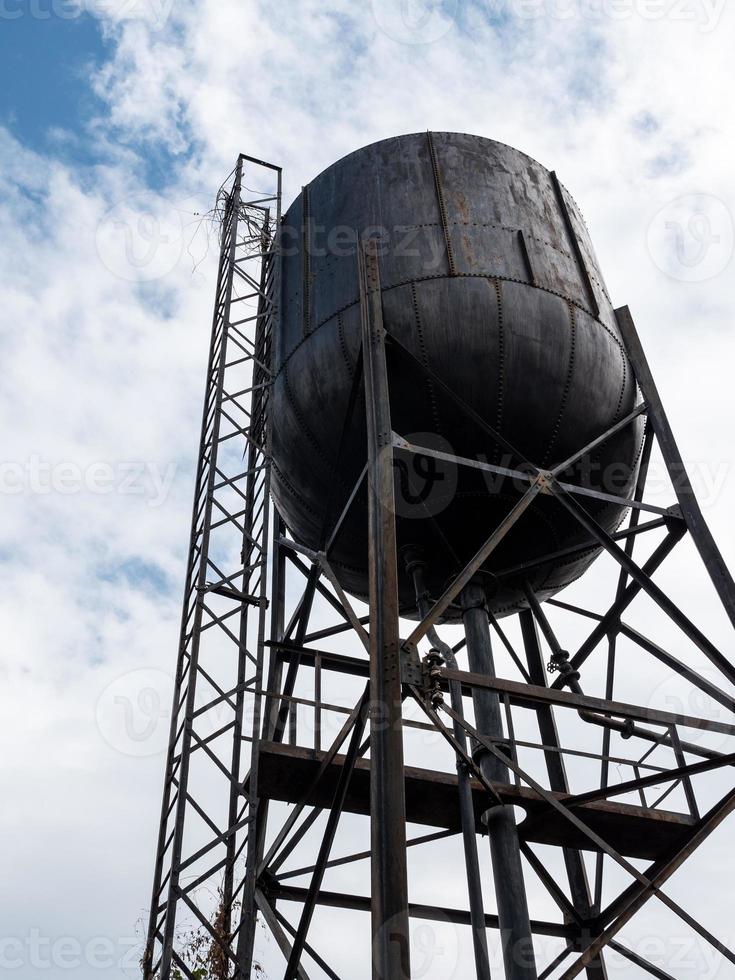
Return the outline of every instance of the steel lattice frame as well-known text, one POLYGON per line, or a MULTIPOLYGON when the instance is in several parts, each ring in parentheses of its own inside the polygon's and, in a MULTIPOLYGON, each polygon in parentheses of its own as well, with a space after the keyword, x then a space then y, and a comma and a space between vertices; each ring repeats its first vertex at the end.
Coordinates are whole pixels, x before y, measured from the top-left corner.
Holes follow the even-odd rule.
POLYGON ((254 957, 255 924, 259 915, 284 955, 284 980, 313 974, 337 977, 326 950, 315 950, 308 937, 317 905, 371 913, 373 980, 407 980, 411 975, 409 919, 437 919, 471 927, 477 978, 490 978, 486 930, 503 927, 503 917, 486 913, 477 856, 481 811, 502 815, 520 802, 530 815, 519 831, 524 868, 535 875, 559 908, 559 921, 529 920, 533 935, 557 937, 564 947, 550 963, 518 969, 506 951, 506 976, 605 979, 604 949, 613 949, 642 971, 665 980, 670 974, 619 942, 620 929, 654 896, 731 963, 735 955, 663 890, 666 881, 735 807, 734 789, 701 814, 694 784, 699 775, 735 765, 735 724, 614 700, 618 644, 632 643, 735 717, 735 697, 622 618, 638 595, 646 595, 730 685, 735 682, 735 667, 652 579, 685 536, 691 536, 731 623, 735 626, 735 587, 699 510, 628 309, 617 310, 618 324, 642 396, 638 409, 573 457, 579 459, 640 415, 646 415, 646 439, 628 524, 611 536, 584 510, 584 497, 597 494, 562 482, 562 473, 574 460, 514 471, 411 444, 390 426, 390 385, 397 371, 431 379, 491 439, 502 442, 497 433, 385 331, 378 260, 369 240, 358 248, 361 277, 362 347, 351 405, 365 397, 368 451, 364 472, 317 553, 291 539, 268 501, 269 339, 277 324, 278 250, 271 233, 280 215, 280 171, 275 167, 277 193, 242 203, 242 168, 268 166, 241 156, 227 200, 175 702, 145 975, 169 980, 174 965, 184 976, 195 977, 177 932, 177 909, 184 909, 209 944, 211 976, 248 978, 259 973, 254 957), (441 596, 419 601, 421 620, 412 625, 398 619, 393 460, 397 456, 435 458, 526 483, 526 494, 441 596), (554 495, 586 529, 590 541, 617 563, 609 601, 600 612, 559 599, 540 605, 529 589, 528 608, 518 615, 520 644, 472 596, 477 570, 541 493, 554 495), (410 901, 406 850, 462 834, 470 910, 439 908, 410 901), (329 554, 347 513, 360 493, 368 494, 370 602, 367 616, 344 594, 330 566, 329 554), (404 768, 405 734, 413 730, 438 732, 457 761, 457 775, 404 768), (465 645, 490 645, 491 632, 518 670, 519 681, 458 668, 454 655, 465 645), (567 748, 560 741, 554 714, 570 712, 602 731, 599 753, 567 748), (333 858, 332 851, 341 816, 345 811, 370 815, 370 840, 363 850, 333 858), (407 840, 406 821, 422 823, 421 795, 425 790, 457 800, 462 819, 436 817, 435 830, 407 840), (323 879, 334 868, 370 860, 370 894, 358 895, 326 890, 323 879), (666 509, 648 502, 645 483, 654 446, 662 452, 677 502, 666 509), (593 625, 570 658, 550 617, 552 606, 593 625), (601 646, 607 653, 604 698, 583 694, 581 668, 601 646), (358 682, 362 692, 348 709, 322 699, 325 672, 358 682), (596 760, 600 785, 574 793, 563 762, 580 755, 596 760), (449 605, 461 602, 466 637, 451 650, 434 629, 449 605), (687 811, 671 815, 644 793, 660 783, 682 787, 687 811), (568 888, 553 878, 531 844, 558 843, 563 854, 568 888), (237 674, 226 684, 214 677, 203 653, 205 632, 224 635, 216 660, 237 674), (477 697, 490 697, 503 713, 505 731, 483 731, 477 697), (531 710, 535 714, 541 741, 532 743, 515 737, 514 713, 531 710), (243 472, 228 477, 218 450, 230 438, 248 460, 243 472), (214 557, 213 534, 224 528, 243 551, 227 564, 214 557), (648 866, 641 872, 631 860, 630 819, 646 838, 648 866), (603 887, 608 863, 628 873, 631 883, 610 900, 603 887), (686 741, 685 732, 714 732, 730 741, 728 753, 686 741), (322 816, 327 819, 307 862, 286 867, 322 816), (519 750, 537 750, 545 763, 544 781, 519 763, 519 750), (646 748, 638 758, 617 758, 610 747, 617 735, 646 748), (323 747, 321 721, 327 712, 345 716, 337 736, 323 747), (208 762, 220 785, 202 780, 203 796, 193 782, 193 759, 208 762), (305 712, 314 713, 313 743, 300 744, 297 720, 305 712), (640 537, 662 536, 642 565, 633 558, 640 537), (239 360, 254 373, 239 389, 225 380, 239 360), (252 318, 232 318, 232 302, 258 302, 252 318), (629 792, 640 794, 641 807, 616 808, 610 801, 629 792), (612 784, 611 764, 629 765, 633 778, 612 784), (594 881, 587 883, 583 850, 597 852, 594 881), (244 716, 252 707, 251 752, 243 753, 244 716), (199 729, 215 707, 229 713, 225 722, 199 729), (336 638, 357 648, 356 655, 322 648, 336 638), (197 902, 203 885, 215 886, 217 901, 197 902), (664 747, 669 764, 651 765, 650 751, 664 747), (187 827, 196 819, 204 827, 197 842, 187 836, 187 827), (317 600, 335 616, 331 624, 314 612, 317 600), (282 908, 296 905, 302 911, 292 923, 282 908), (210 694, 198 702, 193 679, 210 694), (546 659, 559 676, 547 684, 546 659), (270 547, 270 584, 266 589, 265 560, 270 547), (416 704, 424 721, 412 717, 407 703, 416 704), (228 361, 227 346, 235 344, 240 354, 228 361), (244 273, 248 262, 257 263, 258 275, 244 273), (248 234, 237 233, 246 215, 248 234), (306 676, 314 696, 302 690, 306 676))
POLYGON ((228 941, 222 951, 232 962, 235 910, 241 906, 245 879, 243 854, 252 817, 247 779, 250 761, 242 746, 259 731, 264 637, 267 613, 267 567, 270 515, 267 433, 270 345, 277 314, 270 297, 277 294, 278 265, 274 241, 280 218, 281 174, 278 168, 241 156, 217 199, 221 245, 197 473, 172 718, 144 972, 146 976, 170 976, 172 963, 187 977, 192 972, 178 950, 181 909, 197 924, 228 941), (246 165, 249 182, 260 182, 267 190, 250 191, 242 181, 246 165), (217 880, 216 902, 198 886, 217 880))

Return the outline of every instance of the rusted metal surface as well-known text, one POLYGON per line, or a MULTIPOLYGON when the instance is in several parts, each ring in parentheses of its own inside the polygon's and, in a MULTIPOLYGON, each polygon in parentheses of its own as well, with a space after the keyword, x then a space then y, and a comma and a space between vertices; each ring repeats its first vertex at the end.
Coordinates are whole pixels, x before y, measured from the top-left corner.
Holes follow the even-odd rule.
POLYGON ((441 672, 448 681, 455 681, 508 694, 514 703, 533 707, 537 704, 562 706, 604 713, 665 726, 678 725, 735 736, 735 725, 675 712, 664 711, 652 707, 642 706, 578 694, 499 678, 490 678, 483 674, 446 669, 441 672))
MULTIPOLYGON (((648 883, 635 882, 616 907, 616 916, 599 936, 589 944, 577 961, 563 973, 562 980, 572 980, 620 930, 644 904, 655 895, 661 897, 660 886, 668 880, 686 860, 735 809, 735 788, 716 803, 706 815, 702 817, 682 839, 670 857, 659 862, 654 874, 648 873, 648 883)), ((726 947, 720 944, 707 930, 698 930, 731 962, 735 962, 735 955, 726 947)), ((696 925, 695 921, 690 919, 689 925, 696 925)))
MULTIPOLYGON (((662 646, 669 635, 643 636, 620 618, 643 592, 727 679, 735 676, 728 659, 651 579, 689 530, 729 613, 733 585, 685 481, 673 485, 681 507, 653 507, 645 496, 647 465, 656 442, 674 478, 682 463, 629 314, 611 310, 579 211, 555 177, 515 150, 472 137, 422 133, 374 145, 334 165, 306 189, 294 251, 287 222, 258 280, 232 255, 240 211, 230 203, 223 240, 194 519, 182 641, 145 968, 146 977, 197 979, 178 937, 192 923, 230 966, 234 980, 252 980, 256 914, 266 923, 287 963, 286 977, 339 976, 308 933, 317 905, 373 913, 373 980, 408 980, 409 916, 474 926, 477 977, 487 980, 484 927, 563 938, 568 948, 541 968, 540 980, 559 970, 604 980, 602 953, 625 923, 654 896, 728 960, 735 954, 659 887, 735 808, 732 791, 704 816, 696 791, 701 773, 732 773, 735 726, 727 715, 701 717, 615 700, 615 645, 621 635, 732 713, 733 697, 662 646), (431 843, 463 833, 470 911, 409 903, 407 851, 432 862, 431 843), (595 611, 548 597, 584 570, 600 548, 619 563, 609 594, 595 611), (403 732, 437 733, 460 773, 404 767, 403 732), (518 849, 561 912, 561 923, 527 919, 518 849), (476 844, 488 809, 498 917, 484 910, 476 844), (372 222, 365 249, 319 251, 324 221, 350 220, 353 232, 372 222), (565 470, 581 461, 623 463, 625 486, 579 485, 565 470), (331 858, 342 811, 370 816, 370 840, 331 858), (327 870, 371 859, 360 896, 324 890, 327 870), (580 746, 560 741, 554 717, 562 709, 594 724, 580 746), (225 527, 240 565, 225 574, 211 558, 210 535, 225 527), (414 250, 375 245, 386 215, 419 243, 414 250), (236 434, 250 447, 247 464, 234 451, 214 484, 211 475, 219 444, 236 434), (496 679, 488 626, 494 629, 522 680, 496 679), (569 893, 533 849, 535 843, 564 848, 569 893), (464 639, 450 649, 434 626, 464 607, 464 639), (257 301, 258 315, 229 317, 236 277, 257 301), (495 616, 518 610, 527 668, 495 616), (258 382, 232 390, 219 373, 250 360, 258 382), (222 795, 210 799, 196 780, 200 758, 222 782, 222 795), (575 616, 583 631, 563 632, 547 611, 552 604, 575 616), (629 888, 602 887, 606 863, 633 877, 629 888), (580 850, 597 851, 594 900, 590 895, 580 850), (203 845, 189 843, 182 831, 194 816, 208 827, 203 845), (343 702, 333 693, 335 674, 366 692, 343 702), (592 759, 600 780, 581 779, 564 761, 592 759), (687 729, 717 734, 722 751, 683 739, 687 729), (662 531, 644 563, 632 560, 638 539, 662 531), (540 743, 518 735, 528 710, 538 719, 540 743), (231 330, 250 355, 227 360, 223 345, 231 330), (585 669, 586 660, 605 644, 607 675, 585 669), (679 785, 687 813, 670 812, 661 805, 679 785), (215 708, 232 714, 209 735, 201 726, 215 708), (295 539, 267 501, 271 471, 277 501, 295 539), (275 333, 277 377, 270 387, 268 339, 275 333), (200 676, 214 691, 201 705, 191 693, 200 676), (353 606, 349 593, 369 594, 369 616, 353 606), (251 422, 231 434, 233 405, 251 422), (427 494, 415 494, 415 474, 430 474, 427 494), (371 702, 371 736, 360 735, 368 697, 371 702), (206 903, 220 886, 224 918, 206 903), (251 319, 262 323, 253 343, 242 335, 251 319), (458 670, 454 654, 466 648, 471 670, 458 670), (288 921, 284 903, 302 905, 299 921, 288 921), (327 818, 318 849, 311 846, 320 816, 327 818), (324 738, 327 716, 338 719, 335 738, 324 738), (339 653, 312 646, 337 636, 339 653), (632 517, 623 531, 612 530, 628 506, 632 517), (406 820, 432 829, 408 837, 406 820), (401 632, 399 613, 421 618, 401 632), (204 640, 220 631, 228 641, 210 646, 204 640), (609 766, 628 767, 612 785, 609 766), (285 880, 306 877, 308 887, 291 887, 285 880), (234 514, 220 494, 233 490, 234 514), (516 829, 511 807, 526 811, 516 829), (637 461, 644 414, 647 436, 637 461), (525 766, 533 752, 546 766, 525 766), (432 495, 445 478, 450 493, 432 495), (426 575, 413 581, 417 559, 426 575)), ((639 968, 669 978, 627 950, 639 968)))
MULTIPOLYGON (((537 975, 524 877, 515 816, 512 806, 491 804, 483 816, 488 832, 492 861, 492 867, 502 940, 503 958, 506 980, 536 980, 537 975)), ((470 669, 491 678, 496 676, 483 586, 471 581, 463 589, 461 595, 462 612, 470 669)), ((481 733, 494 739, 503 739, 503 725, 500 698, 496 692, 478 687, 473 690, 473 704, 476 723, 481 733)), ((496 784, 508 783, 508 770, 500 759, 495 758, 478 746, 474 753, 478 766, 486 779, 496 784)))
POLYGON ((145 980, 170 980, 171 976, 193 977, 182 936, 188 926, 199 928, 222 965, 241 978, 250 972, 248 943, 231 943, 227 937, 237 934, 242 940, 254 926, 254 880, 241 857, 253 840, 258 800, 242 795, 242 780, 257 773, 257 750, 246 749, 259 733, 262 709, 262 691, 268 599, 266 573, 271 532, 269 448, 271 338, 279 332, 273 298, 279 291, 278 241, 274 233, 280 222, 281 170, 242 154, 217 199, 222 216, 219 264, 200 438, 173 704, 146 949, 141 963, 145 980), (254 199, 246 184, 256 180, 262 189, 254 199), (191 827, 199 821, 204 831, 192 836, 191 827), (219 895, 218 906, 212 910, 213 895, 219 895))
MULTIPOLYGON (((481 870, 479 865, 477 831, 469 772, 463 758, 457 758, 457 787, 460 821, 462 832, 470 916, 475 964, 476 980, 491 980, 490 967, 485 921, 481 870)), ((424 617, 429 613, 429 600, 423 575, 424 565, 419 555, 408 553, 406 557, 407 569, 413 576, 419 614, 424 617)), ((456 667, 455 654, 449 645, 442 641, 435 630, 430 629, 428 635, 436 660, 456 667)), ((452 706, 459 715, 465 714, 461 685, 452 682, 449 686, 452 706)), ((453 729, 454 735, 463 750, 467 752, 467 739, 461 727, 456 723, 453 729)))
MULTIPOLYGON (((465 911, 441 906, 410 903, 408 909, 410 917, 421 920, 464 925, 470 925, 470 915, 465 911)), ((319 895, 318 904, 329 908, 348 909, 358 911, 370 911, 370 897, 327 891, 322 891, 319 895)), ((531 920, 534 934, 561 938, 574 937, 574 930, 562 924, 541 920, 531 920)), ((300 903, 306 900, 306 889, 279 884, 272 888, 273 897, 282 901, 300 903)), ((497 915, 485 914, 485 926, 489 929, 499 929, 499 923, 497 915)))
MULTIPOLYGON (((614 848, 627 857, 654 860, 669 846, 675 843, 694 822, 688 815, 605 800, 580 805, 576 810, 587 825, 606 839, 614 848)), ((272 743, 262 743, 258 792, 272 798, 289 802, 302 801, 304 793, 309 791, 308 804, 326 807, 330 805, 344 761, 344 755, 336 755, 326 769, 319 784, 314 781, 326 754, 301 747, 272 743)), ((407 816, 410 823, 461 831, 457 799, 457 779, 455 774, 413 767, 404 767, 407 816)), ((521 806, 528 815, 518 828, 521 840, 594 850, 590 840, 557 814, 549 812, 549 807, 533 790, 511 784, 493 784, 503 803, 521 806)), ((346 812, 369 814, 370 784, 370 761, 361 758, 356 764, 344 805, 346 812)), ((481 819, 488 806, 488 796, 479 781, 472 779, 472 788, 478 832, 486 833, 481 819)), ((554 797, 564 802, 570 794, 554 793, 554 797)))
MULTIPOLYGON (((464 134, 422 133, 378 142, 348 155, 314 179, 286 213, 282 299, 283 319, 276 355, 273 491, 278 508, 298 540, 320 550, 325 504, 336 486, 344 504, 356 485, 365 461, 364 420, 357 411, 350 427, 347 453, 336 462, 360 345, 359 289, 355 258, 357 236, 366 232, 378 238, 385 328, 426 368, 460 396, 518 450, 513 458, 480 428, 471 426, 432 377, 405 373, 391 394, 394 427, 401 436, 461 456, 516 468, 525 461, 548 467, 570 458, 635 409, 635 384, 590 240, 576 204, 551 173, 531 158, 503 144, 464 134)), ((423 546, 432 566, 426 571, 433 596, 441 594, 448 575, 470 561, 477 543, 506 517, 522 492, 511 480, 488 481, 488 473, 460 471, 449 462, 428 467, 419 459, 413 494, 398 484, 397 544, 423 546), (456 479, 456 493, 442 496, 443 488, 456 479)), ((585 533, 551 497, 539 500, 485 564, 492 572, 588 541, 585 533)), ((636 419, 577 463, 563 478, 618 497, 633 487, 643 425, 636 419)), ((365 597, 368 591, 367 498, 364 486, 355 498, 329 551, 333 569, 347 591, 365 597)), ((548 561, 528 574, 542 599, 576 578, 599 551, 594 545, 581 553, 548 561)), ((494 613, 502 615, 526 604, 517 581, 504 579, 491 601, 494 613)), ((610 532, 623 515, 620 504, 602 498, 589 504, 595 517, 610 532)), ((400 602, 405 613, 415 604, 410 577, 399 569, 400 602)), ((444 615, 459 615, 455 604, 444 615)))
POLYGON ((374 240, 361 241, 357 264, 360 278, 361 330, 367 429, 369 556, 369 594, 371 621, 369 644, 370 666, 370 735, 371 757, 370 780, 372 916, 373 945, 372 980, 410 980, 406 823, 403 772, 402 689, 398 597, 398 577, 393 476, 391 410, 386 362, 381 283, 374 240))
MULTIPOLYGON (((560 742, 552 707, 538 704, 536 714, 542 744, 550 747, 544 754, 550 789, 557 792, 569 793, 569 784, 564 757, 560 752, 549 750, 559 748, 560 742)), ((595 911, 583 858, 579 850, 565 847, 563 853, 571 897, 571 914, 579 916, 581 920, 593 918, 595 911)), ((528 664, 529 675, 535 686, 546 686, 548 675, 535 621, 531 610, 523 610, 519 616, 522 638, 528 664)), ((590 962, 587 968, 588 980, 605 980, 607 973, 601 953, 598 958, 590 962)))

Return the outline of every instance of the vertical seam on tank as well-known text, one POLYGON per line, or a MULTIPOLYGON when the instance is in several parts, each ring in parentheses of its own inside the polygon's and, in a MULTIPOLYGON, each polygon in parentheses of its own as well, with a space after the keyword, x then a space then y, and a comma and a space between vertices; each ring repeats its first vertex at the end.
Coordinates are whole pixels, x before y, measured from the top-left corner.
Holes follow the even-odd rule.
POLYGON ((590 276, 571 219, 564 197, 562 188, 555 171, 551 171, 550 176, 554 192, 566 232, 587 294, 593 316, 599 317, 600 312, 590 276))
MULTIPOLYGON (((498 322, 498 367, 497 400, 495 418, 495 428, 497 432, 501 432, 504 413, 505 386, 506 380, 505 373, 506 369, 505 360, 506 355, 504 321, 501 285, 499 279, 492 279, 496 295, 498 322)), ((494 455, 497 463, 500 457, 500 446, 496 445, 494 455)))
POLYGON ((571 303, 567 303, 570 322, 570 351, 569 364, 565 381, 560 407, 548 447, 541 465, 547 466, 560 430, 568 399, 574 369, 576 342, 576 313, 574 307, 571 303))
POLYGON ((344 333, 344 323, 343 312, 341 311, 337 314, 338 334, 341 352, 346 365, 350 380, 354 379, 354 366, 351 361, 348 350, 344 333))
MULTIPOLYGON (((426 348, 417 295, 416 284, 412 281, 411 288, 413 309, 422 362, 425 368, 429 369, 428 353, 426 348)), ((429 397, 430 405, 435 427, 437 434, 440 434, 440 426, 437 403, 433 383, 430 377, 424 379, 427 392, 429 397)))
POLYGON ((311 217, 309 193, 309 186, 305 185, 302 189, 302 332, 304 336, 310 334, 312 329, 311 302, 311 279, 312 275, 311 266, 311 217))
POLYGON ((456 269, 450 236, 440 170, 433 139, 432 133, 427 131, 427 137, 435 187, 444 239, 449 269, 449 275, 452 277, 456 276, 456 269))
POLYGON ((620 419, 624 396, 627 383, 628 371, 627 355, 621 347, 618 348, 621 359, 623 375, 619 397, 615 414, 612 425, 614 424, 620 419))

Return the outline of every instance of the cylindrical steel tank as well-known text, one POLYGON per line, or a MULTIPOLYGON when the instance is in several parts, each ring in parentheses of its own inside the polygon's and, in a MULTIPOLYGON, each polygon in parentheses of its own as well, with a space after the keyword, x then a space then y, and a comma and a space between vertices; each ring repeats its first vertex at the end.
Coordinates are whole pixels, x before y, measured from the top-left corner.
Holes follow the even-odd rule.
MULTIPOLYGON (((388 350, 393 428, 413 443, 514 469, 526 461, 547 468, 564 461, 630 412, 636 403, 636 388, 590 239, 577 205, 551 172, 516 149, 484 138, 455 133, 423 133, 387 139, 358 150, 329 167, 304 188, 283 218, 280 333, 274 340, 273 435, 273 494, 278 510, 298 542, 322 550, 366 462, 364 392, 360 380, 360 319, 356 235, 378 238, 385 328, 395 342, 388 350), (517 456, 502 448, 456 403, 440 381, 516 448, 517 456)), ((485 472, 400 453, 395 464, 398 549, 417 548, 427 562, 428 587, 434 596, 477 550, 524 491, 523 484, 485 472)), ((543 600, 581 575, 599 551, 595 547, 518 570, 547 555, 588 543, 585 532, 554 498, 540 495, 487 562, 488 597, 496 616, 522 608, 524 577, 543 600)), ((643 435, 639 419, 603 445, 564 478, 599 490, 626 495, 634 482, 643 435)), ((357 495, 329 556, 344 589, 362 598, 367 594, 367 520, 365 491, 357 495)), ((615 503, 578 497, 607 531, 619 525, 624 511, 615 503)), ((401 610, 409 616, 416 606, 411 581, 401 562, 401 610)))

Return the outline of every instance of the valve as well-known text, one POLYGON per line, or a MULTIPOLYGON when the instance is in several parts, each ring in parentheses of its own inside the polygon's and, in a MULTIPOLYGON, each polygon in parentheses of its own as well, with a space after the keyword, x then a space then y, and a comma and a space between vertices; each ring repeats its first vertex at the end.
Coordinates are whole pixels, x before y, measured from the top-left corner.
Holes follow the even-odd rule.
POLYGON ((552 654, 551 658, 546 666, 547 671, 550 675, 559 672, 566 682, 580 679, 580 672, 576 670, 571 665, 568 652, 563 650, 558 650, 552 654))
POLYGON ((444 658, 438 650, 432 649, 423 659, 423 663, 426 681, 425 688, 425 692, 431 703, 433 708, 437 708, 444 702, 444 696, 441 687, 441 675, 442 669, 445 664, 444 658))

